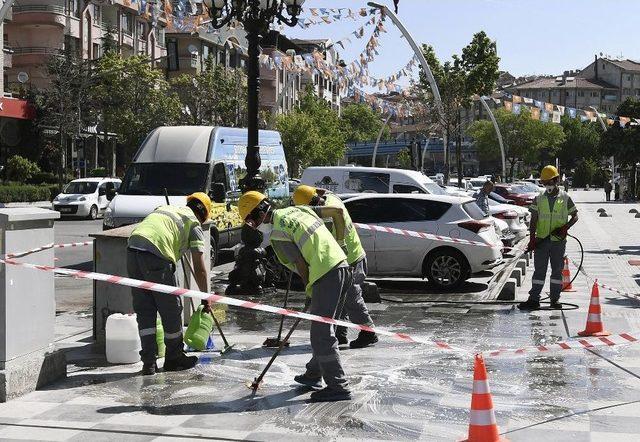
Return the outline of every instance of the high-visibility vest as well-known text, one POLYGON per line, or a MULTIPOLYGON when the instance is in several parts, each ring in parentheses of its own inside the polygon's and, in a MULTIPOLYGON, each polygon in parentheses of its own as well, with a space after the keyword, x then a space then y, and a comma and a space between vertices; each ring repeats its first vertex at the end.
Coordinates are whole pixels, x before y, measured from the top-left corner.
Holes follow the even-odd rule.
POLYGON ((310 295, 313 284, 342 262, 346 260, 346 256, 320 218, 310 208, 298 206, 274 210, 273 215, 273 230, 271 234, 270 241, 280 262, 292 271, 296 270, 294 263, 281 253, 276 242, 281 241, 294 243, 307 263, 309 270, 309 279, 306 289, 307 294, 310 295))
POLYGON ((161 254, 163 258, 175 264, 179 261, 183 254, 190 248, 201 247, 205 244, 201 241, 189 241, 191 230, 200 223, 191 209, 187 207, 165 206, 161 206, 143 220, 132 232, 131 237, 136 236, 144 238, 156 247, 161 254))
MULTIPOLYGON (((341 199, 333 194, 326 194, 326 206, 337 207, 343 209, 343 217, 345 224, 345 230, 344 237, 347 250, 347 260, 348 264, 352 265, 365 257, 366 253, 361 243, 359 236, 348 211, 341 199)), ((332 233, 335 239, 336 235, 335 224, 332 228, 332 233)))
POLYGON ((564 191, 559 189, 559 192, 554 203, 553 208, 549 207, 549 201, 546 192, 541 192, 536 198, 536 206, 538 210, 538 217, 536 229, 536 237, 540 239, 544 239, 550 236, 552 241, 561 241, 565 239, 550 234, 552 231, 567 224, 569 215, 568 210, 568 205, 569 195, 564 191))

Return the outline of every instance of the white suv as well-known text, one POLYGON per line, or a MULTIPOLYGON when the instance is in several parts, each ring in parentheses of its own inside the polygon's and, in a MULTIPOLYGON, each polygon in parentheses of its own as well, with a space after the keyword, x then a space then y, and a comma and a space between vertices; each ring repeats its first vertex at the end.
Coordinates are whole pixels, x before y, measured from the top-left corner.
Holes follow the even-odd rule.
POLYGON ((423 239, 389 233, 359 229, 358 233, 367 254, 369 275, 373 276, 398 277, 425 277, 441 289, 455 289, 474 273, 490 269, 502 262, 502 244, 489 218, 485 216, 472 198, 418 194, 377 194, 360 196, 345 200, 345 205, 354 222, 434 234, 447 237, 483 242, 488 246, 477 246, 447 242, 434 239, 423 239))
POLYGON ((60 212, 61 216, 82 217, 87 217, 91 219, 96 219, 99 214, 103 213, 108 206, 109 202, 106 196, 107 188, 112 186, 116 191, 120 186, 122 180, 115 178, 85 178, 71 181, 64 188, 62 192, 53 199, 53 210, 60 212))

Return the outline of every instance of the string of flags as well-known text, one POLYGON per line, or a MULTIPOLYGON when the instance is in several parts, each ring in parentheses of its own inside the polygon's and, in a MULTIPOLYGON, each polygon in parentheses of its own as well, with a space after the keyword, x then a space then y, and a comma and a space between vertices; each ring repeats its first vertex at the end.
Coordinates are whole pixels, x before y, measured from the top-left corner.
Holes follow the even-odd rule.
MULTIPOLYGON (((354 87, 350 89, 347 95, 353 98, 354 102, 359 103, 366 103, 374 110, 391 116, 397 118, 404 118, 411 115, 411 110, 409 105, 402 103, 391 102, 372 94, 367 93, 364 91, 354 87)), ((405 97, 409 95, 409 90, 400 89, 398 92, 401 96, 405 97)))
POLYGON ((361 8, 357 9, 345 8, 307 8, 312 17, 302 17, 298 19, 297 26, 304 29, 317 25, 326 24, 330 24, 343 19, 351 19, 355 21, 360 17, 364 17, 376 14, 377 9, 361 8))
MULTIPOLYGON (((500 100, 506 110, 515 114, 521 114, 524 107, 527 108, 532 119, 559 124, 563 115, 573 119, 579 118, 583 122, 587 121, 596 122, 598 118, 598 114, 594 111, 575 108, 567 106, 563 106, 507 93, 503 93, 504 99, 493 99, 496 104, 500 104, 500 100)), ((621 127, 629 123, 640 124, 640 119, 613 115, 600 112, 599 116, 610 126, 619 120, 621 127)))

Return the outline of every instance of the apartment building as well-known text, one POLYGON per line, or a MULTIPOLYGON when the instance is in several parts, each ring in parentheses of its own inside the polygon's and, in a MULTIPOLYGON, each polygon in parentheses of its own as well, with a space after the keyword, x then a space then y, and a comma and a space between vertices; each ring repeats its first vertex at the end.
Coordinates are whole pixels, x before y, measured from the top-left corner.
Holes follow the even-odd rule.
POLYGON ((601 111, 614 113, 619 105, 621 103, 630 97, 640 101, 640 62, 627 59, 623 60, 610 59, 596 56, 594 62, 580 71, 577 77, 580 77, 605 82, 613 87, 604 98, 605 103, 601 111))
POLYGON ((125 56, 147 54, 155 64, 166 55, 164 30, 166 26, 164 0, 149 1, 115 0, 86 2, 82 0, 21 0, 19 4, 13 4, 13 20, 5 25, 5 39, 12 50, 12 66, 8 69, 6 78, 9 88, 17 86, 18 82, 34 87, 46 87, 48 82, 46 71, 46 61, 49 56, 61 54, 65 50, 70 50, 83 59, 96 59, 103 53, 104 38, 109 30, 118 44, 119 51, 125 56))

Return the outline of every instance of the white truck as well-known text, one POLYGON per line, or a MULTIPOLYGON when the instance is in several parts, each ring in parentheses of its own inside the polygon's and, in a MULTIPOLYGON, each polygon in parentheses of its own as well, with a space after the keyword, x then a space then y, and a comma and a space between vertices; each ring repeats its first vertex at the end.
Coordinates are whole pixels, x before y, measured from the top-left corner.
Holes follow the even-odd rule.
MULTIPOLYGON (((240 194, 238 182, 245 172, 245 161, 247 141, 247 130, 240 128, 197 126, 170 126, 156 128, 145 139, 127 170, 117 195, 113 189, 109 193, 110 203, 104 214, 103 229, 109 229, 139 222, 159 206, 166 204, 165 188, 171 204, 186 205, 186 196, 194 192, 201 191, 209 194, 214 202, 212 218, 214 222, 211 232, 212 264, 221 248, 233 248, 240 240, 240 227, 242 223, 236 208, 226 200, 240 194)), ((288 170, 280 134, 274 131, 260 131, 259 140, 261 163, 261 174, 268 184, 267 192, 271 198, 289 198, 288 170)))

